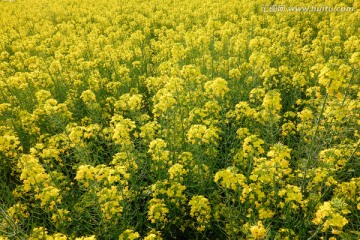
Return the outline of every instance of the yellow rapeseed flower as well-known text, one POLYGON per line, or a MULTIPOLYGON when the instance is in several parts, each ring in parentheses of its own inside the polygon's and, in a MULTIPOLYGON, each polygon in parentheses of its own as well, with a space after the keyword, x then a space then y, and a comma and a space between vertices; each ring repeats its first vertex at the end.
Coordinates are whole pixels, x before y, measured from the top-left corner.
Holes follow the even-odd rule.
POLYGON ((257 221, 259 222, 257 224, 250 227, 250 231, 253 238, 256 239, 260 240, 265 238, 267 234, 267 232, 263 225, 261 221, 257 221))

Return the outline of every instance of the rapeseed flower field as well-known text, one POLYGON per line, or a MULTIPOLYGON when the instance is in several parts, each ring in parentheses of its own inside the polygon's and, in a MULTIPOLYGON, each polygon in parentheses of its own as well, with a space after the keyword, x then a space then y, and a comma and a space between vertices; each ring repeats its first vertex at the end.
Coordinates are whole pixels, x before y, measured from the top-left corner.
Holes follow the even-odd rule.
POLYGON ((0 0, 0 240, 25 239, 38 240, 149 239, 360 239, 360 2, 355 0, 258 1, 240 0, 97 0, 0 0))

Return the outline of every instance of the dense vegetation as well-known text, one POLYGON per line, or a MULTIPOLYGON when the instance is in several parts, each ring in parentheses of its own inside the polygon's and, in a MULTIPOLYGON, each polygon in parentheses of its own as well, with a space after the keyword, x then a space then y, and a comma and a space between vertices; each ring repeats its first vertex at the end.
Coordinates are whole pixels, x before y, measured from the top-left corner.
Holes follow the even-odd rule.
POLYGON ((352 12, 264 12, 264 4, 298 5, 297 1, 289 0, 280 2, 235 0, 148 0, 78 0, 19 0, 0 2, 0 239, 291 239, 360 239, 360 100, 360 38, 359 1, 307 1, 308 6, 354 7, 352 12))

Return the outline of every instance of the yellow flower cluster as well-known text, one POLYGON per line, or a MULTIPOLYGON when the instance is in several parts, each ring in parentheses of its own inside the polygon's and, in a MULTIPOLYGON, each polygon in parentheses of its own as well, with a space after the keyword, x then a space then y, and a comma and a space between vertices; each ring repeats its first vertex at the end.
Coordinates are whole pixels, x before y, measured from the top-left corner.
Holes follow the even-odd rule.
POLYGON ((244 184, 246 180, 245 176, 242 174, 233 173, 233 169, 229 168, 228 169, 219 171, 215 174, 214 181, 217 182, 221 180, 221 186, 223 186, 225 188, 231 189, 235 190, 241 186, 244 186, 244 184))
POLYGON ((263 225, 261 221, 260 220, 257 224, 250 227, 250 231, 253 238, 254 239, 264 239, 266 236, 267 232, 263 225))
POLYGON ((211 207, 210 207, 208 199, 203 196, 199 195, 200 196, 193 196, 189 202, 190 208, 191 206, 190 215, 195 218, 197 222, 196 227, 197 231, 205 231, 205 229, 208 224, 210 219, 211 207))
POLYGON ((117 190, 116 186, 112 186, 109 188, 102 188, 97 194, 99 204, 101 208, 101 211, 104 217, 105 221, 109 221, 113 218, 120 215, 123 210, 121 206, 121 202, 123 199, 122 194, 117 190))
POLYGON ((159 222, 161 223, 165 223, 169 220, 166 217, 166 216, 169 212, 169 210, 164 203, 164 201, 159 199, 154 198, 150 200, 149 205, 148 219, 153 223, 159 222))
POLYGON ((186 175, 188 172, 189 171, 183 168, 185 167, 181 164, 175 163, 177 164, 172 165, 168 170, 169 175, 169 179, 173 179, 179 181, 177 182, 182 182, 184 178, 183 179, 183 175, 186 175))
POLYGON ((139 233, 137 232, 132 231, 134 230, 128 229, 126 230, 119 236, 119 240, 132 240, 139 239, 140 237, 139 233))
POLYGON ((316 212, 315 218, 311 221, 317 225, 322 225, 322 231, 326 231, 329 227, 331 227, 331 231, 332 233, 337 235, 341 233, 342 228, 348 223, 348 220, 342 215, 350 213, 350 211, 346 209, 346 204, 344 203, 339 199, 334 199, 330 202, 324 202, 319 208, 316 212))
POLYGON ((207 127, 204 125, 196 124, 191 126, 187 134, 188 142, 189 142, 193 144, 203 144, 201 143, 209 144, 211 143, 216 144, 218 139, 219 139, 219 136, 217 132, 220 131, 215 127, 207 127))
POLYGON ((20 178, 23 182, 23 191, 28 192, 32 189, 35 193, 35 199, 39 199, 41 202, 41 207, 45 206, 51 209, 55 207, 56 203, 60 203, 61 199, 60 190, 55 186, 51 179, 51 176, 46 171, 40 163, 38 159, 31 155, 23 155, 19 160, 18 167, 21 172, 20 178))
POLYGON ((205 92, 211 97, 219 97, 224 98, 225 95, 229 90, 227 81, 221 78, 216 78, 215 80, 209 81, 204 84, 205 92))
POLYGON ((276 91, 273 90, 266 93, 262 104, 263 105, 265 110, 271 113, 273 112, 275 113, 280 111, 282 106, 281 105, 281 100, 280 93, 276 91))

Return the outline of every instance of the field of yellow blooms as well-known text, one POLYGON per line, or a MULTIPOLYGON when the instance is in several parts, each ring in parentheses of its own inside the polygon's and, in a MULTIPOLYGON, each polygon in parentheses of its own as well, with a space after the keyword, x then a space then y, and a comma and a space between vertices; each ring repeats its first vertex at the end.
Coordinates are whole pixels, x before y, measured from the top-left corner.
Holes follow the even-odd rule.
POLYGON ((306 6, 327 6, 344 9, 350 7, 352 11, 342 12, 328 11, 306 12, 274 11, 274 3, 285 7, 300 6, 300 1, 290 0, 147 0, 0 0, 0 240, 27 239, 37 240, 146 239, 258 239, 360 239, 360 0, 306 0, 306 6))

